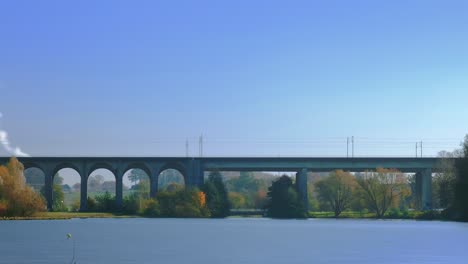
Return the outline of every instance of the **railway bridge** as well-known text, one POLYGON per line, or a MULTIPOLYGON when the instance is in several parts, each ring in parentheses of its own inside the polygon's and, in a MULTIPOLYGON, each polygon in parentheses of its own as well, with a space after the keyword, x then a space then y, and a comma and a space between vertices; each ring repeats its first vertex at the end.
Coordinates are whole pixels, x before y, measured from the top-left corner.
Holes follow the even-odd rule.
MULTIPOLYGON (((423 209, 431 209, 431 175, 436 169, 437 162, 440 158, 367 157, 351 158, 297 157, 166 157, 19 157, 19 161, 23 163, 25 168, 37 168, 43 171, 45 178, 45 196, 49 210, 52 210, 53 198, 53 177, 60 169, 71 168, 78 172, 81 178, 80 210, 85 211, 87 207, 87 181, 92 172, 98 169, 107 169, 114 174, 116 182, 116 207, 121 209, 123 196, 123 176, 130 169, 140 169, 146 172, 150 179, 150 195, 155 196, 158 189, 158 178, 161 172, 167 169, 176 169, 183 175, 186 186, 195 186, 200 187, 204 182, 204 171, 265 171, 296 172, 296 189, 307 208, 308 203, 307 184, 307 172, 325 172, 339 169, 354 172, 360 172, 374 170, 378 168, 396 169, 405 173, 416 173, 416 189, 423 209)), ((3 165, 9 158, 3 157, 0 161, 3 165)))

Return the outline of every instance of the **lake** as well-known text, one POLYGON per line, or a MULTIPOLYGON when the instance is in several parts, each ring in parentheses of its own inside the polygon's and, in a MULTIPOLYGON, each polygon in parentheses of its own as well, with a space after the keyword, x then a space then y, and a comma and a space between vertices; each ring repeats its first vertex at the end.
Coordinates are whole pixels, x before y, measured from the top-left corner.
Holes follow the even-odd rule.
POLYGON ((192 219, 160 219, 129 218, 125 219, 86 219, 31 221, 0 221, 0 263, 70 263, 73 253, 73 241, 66 238, 66 233, 71 233, 76 244, 76 263, 162 263, 166 264, 209 263, 217 264, 236 263, 360 263, 468 263, 468 224, 451 222, 396 220, 355 220, 341 219, 275 220, 264 218, 192 219))

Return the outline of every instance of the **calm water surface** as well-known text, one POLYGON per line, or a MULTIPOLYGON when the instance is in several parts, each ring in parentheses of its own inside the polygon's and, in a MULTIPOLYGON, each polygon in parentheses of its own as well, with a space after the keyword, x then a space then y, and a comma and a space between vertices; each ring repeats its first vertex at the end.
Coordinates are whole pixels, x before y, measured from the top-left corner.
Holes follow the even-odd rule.
POLYGON ((447 222, 362 220, 332 220, 328 219, 296 220, 281 220, 245 218, 214 219, 84 219, 41 221, 0 221, 0 263, 70 263, 73 250, 73 242, 66 239, 66 234, 71 232, 76 243, 76 257, 77 263, 208 263, 218 264, 237 263, 373 263, 468 263, 468 224, 447 222))

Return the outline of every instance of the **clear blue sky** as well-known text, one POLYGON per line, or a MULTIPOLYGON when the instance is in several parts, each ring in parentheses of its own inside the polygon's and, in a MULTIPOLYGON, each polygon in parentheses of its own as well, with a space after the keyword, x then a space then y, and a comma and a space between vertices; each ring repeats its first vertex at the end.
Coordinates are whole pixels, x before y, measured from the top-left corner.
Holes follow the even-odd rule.
MULTIPOLYGON (((93 1, 1 1, 0 6, 0 94, 1 130, 8 132, 9 145, 34 156, 49 155, 185 155, 185 139, 190 139, 190 155, 198 155, 198 135, 204 134, 206 155, 346 155, 346 136, 356 136, 355 155, 414 155, 416 141, 424 140, 424 155, 432 155, 442 149, 453 150, 468 131, 468 3, 464 1, 425 1, 93 1)), ((10 155, 2 148, 0 155, 10 155)))

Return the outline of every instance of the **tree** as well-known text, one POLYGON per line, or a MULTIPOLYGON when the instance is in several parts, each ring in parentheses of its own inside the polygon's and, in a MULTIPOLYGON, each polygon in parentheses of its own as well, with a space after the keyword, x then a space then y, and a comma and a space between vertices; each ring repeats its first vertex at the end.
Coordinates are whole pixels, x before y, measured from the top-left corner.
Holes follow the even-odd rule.
POLYGON ((182 185, 184 185, 184 178, 183 176, 178 170, 174 169, 169 169, 162 171, 158 178, 158 182, 159 188, 163 189, 167 187, 168 185, 172 183, 176 183, 182 185))
POLYGON ((39 211, 44 211, 46 207, 43 197, 26 184, 26 180, 23 173, 24 171, 24 166, 14 157, 4 166, 0 166, 0 216, 28 216, 39 211))
POLYGON ((258 189, 259 185, 257 180, 253 177, 252 173, 248 172, 240 172, 240 176, 229 179, 226 184, 229 190, 232 191, 240 193, 255 193, 258 189))
POLYGON ((53 183, 58 185, 62 185, 64 180, 62 176, 57 172, 54 176, 53 183))
POLYGON ((100 189, 101 191, 110 192, 115 192, 116 186, 116 182, 114 181, 105 181, 100 185, 100 189))
POLYGON ((142 211, 144 215, 150 216, 175 217, 205 217, 209 216, 209 211, 206 205, 206 197, 204 193, 199 191, 197 188, 188 188, 184 189, 179 189, 172 192, 164 191, 158 192, 156 199, 157 203, 146 201, 142 211))
POLYGON ((26 183, 32 187, 37 191, 39 192, 44 185, 45 183, 45 178, 44 174, 41 169, 35 168, 31 168, 24 171, 24 175, 26 179, 26 183))
POLYGON ((144 171, 140 169, 132 169, 129 174, 128 178, 132 184, 133 185, 134 185, 145 179, 149 178, 148 177, 144 171))
POLYGON ((234 192, 229 192, 228 194, 232 207, 233 208, 237 209, 246 208, 245 205, 246 203, 244 195, 240 194, 242 193, 234 192))
MULTIPOLYGON (((456 172, 455 161, 452 159, 442 159, 437 162, 435 168, 435 174, 433 180, 433 199, 434 201, 433 206, 436 208, 448 208, 452 206, 454 202, 454 197, 456 178, 456 172)), ((442 151, 438 153, 438 157, 445 158, 454 158, 455 153, 451 152, 442 151)))
POLYGON ((372 211, 376 213, 377 218, 382 218, 387 210, 391 207, 395 207, 398 203, 401 196, 410 193, 405 176, 395 170, 378 168, 376 172, 365 173, 369 175, 356 179, 362 190, 362 194, 368 208, 372 211))
POLYGON ((77 182, 79 183, 75 183, 72 187, 73 191, 80 191, 81 189, 81 183, 77 182))
POLYGON ((205 183, 202 189, 206 196, 206 204, 210 212, 212 217, 216 218, 220 218, 225 217, 229 215, 230 208, 230 204, 227 190, 224 184, 221 173, 217 172, 211 172, 208 179, 205 183))
POLYGON ((457 177, 455 184, 455 202, 454 200, 455 205, 454 207, 456 211, 456 218, 463 221, 468 221, 468 135, 466 135, 463 145, 463 152, 462 150, 463 155, 456 161, 457 177))
MULTIPOLYGON (((59 173, 58 173, 54 175, 53 184, 53 198, 52 211, 66 211, 68 210, 64 203, 64 194, 62 186, 63 182, 63 178, 61 177, 59 173)), ((45 198, 45 186, 43 186, 40 191, 40 192, 45 198)))
POLYGON ((231 202, 235 208, 241 208, 237 206, 242 206, 242 208, 263 208, 257 206, 263 203, 258 203, 258 195, 259 191, 266 194, 268 187, 269 183, 266 182, 265 179, 255 179, 253 172, 247 172, 241 171, 239 177, 233 177, 226 181, 226 187, 230 193, 229 196, 231 202))
POLYGON ((342 211, 346 210, 351 205, 352 195, 356 185, 356 181, 353 175, 347 172, 341 170, 337 170, 329 175, 328 177, 324 178, 316 183, 315 185, 317 189, 319 201, 328 205, 334 212, 336 218, 340 215, 342 211))
POLYGON ((64 193, 61 185, 55 184, 53 184, 53 203, 52 210, 55 211, 67 211, 67 209, 64 203, 64 193))
POLYGON ((88 183, 89 191, 93 192, 99 190, 99 189, 101 185, 104 181, 104 177, 103 176, 98 174, 99 175, 92 176, 89 178, 88 183))
POLYGON ((272 183, 267 195, 269 199, 267 206, 267 216, 275 218, 306 218, 306 213, 304 207, 295 189, 294 188, 293 183, 290 177, 284 175, 272 183))

